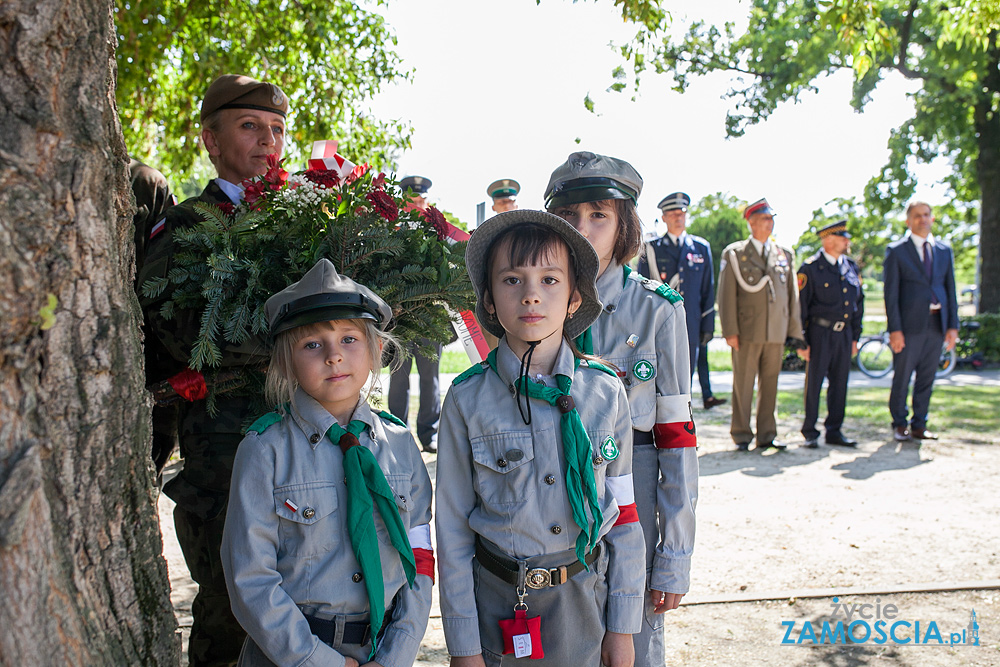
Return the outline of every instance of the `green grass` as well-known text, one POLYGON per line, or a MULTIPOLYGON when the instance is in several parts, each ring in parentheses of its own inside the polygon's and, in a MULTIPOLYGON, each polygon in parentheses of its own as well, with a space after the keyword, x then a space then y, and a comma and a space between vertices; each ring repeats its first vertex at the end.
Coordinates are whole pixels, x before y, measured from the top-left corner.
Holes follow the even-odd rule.
MULTIPOLYGON (((935 386, 932 396, 928 427, 932 430, 949 433, 951 437, 987 444, 997 444, 1000 440, 996 434, 1000 431, 1000 412, 995 408, 1000 391, 996 387, 954 386, 935 386)), ((891 419, 888 408, 889 387, 871 388, 849 388, 845 416, 845 432, 856 437, 862 437, 872 433, 883 433, 889 438, 891 419)), ((777 410, 779 423, 785 428, 798 427, 804 418, 803 391, 778 391, 777 410)), ((699 413, 698 420, 723 425, 730 423, 731 410, 716 410, 699 413)), ((820 429, 826 414, 825 391, 820 396, 820 429)))

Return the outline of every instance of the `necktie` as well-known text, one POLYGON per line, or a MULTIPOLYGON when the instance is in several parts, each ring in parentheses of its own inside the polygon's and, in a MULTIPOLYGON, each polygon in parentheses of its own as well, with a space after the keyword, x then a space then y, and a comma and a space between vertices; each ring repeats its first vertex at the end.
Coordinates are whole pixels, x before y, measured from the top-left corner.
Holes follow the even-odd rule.
MULTIPOLYGON (((578 560, 586 566, 585 555, 591 551, 596 544, 603 518, 598 499, 593 468, 591 462, 592 445, 570 394, 572 379, 563 375, 556 375, 557 388, 551 388, 531 381, 523 374, 515 382, 520 393, 530 398, 540 399, 558 408, 561 414, 560 426, 564 456, 567 464, 566 479, 568 493, 574 521, 581 530, 576 540, 576 553, 578 560), (588 523, 585 502, 589 505, 592 521, 588 523)), ((497 375, 496 348, 487 357, 488 363, 497 375)), ((579 359, 575 359, 575 367, 579 366, 579 359)))
POLYGON ((767 251, 766 244, 762 243, 761 245, 760 254, 762 259, 766 262, 767 256, 767 251))
MULTIPOLYGON (((933 269, 932 254, 932 250, 930 246, 929 241, 925 241, 923 245, 923 259, 924 269, 930 283, 932 281, 933 269)), ((932 305, 938 305, 939 301, 932 288, 931 296, 932 296, 932 305)))
POLYGON ((357 436, 367 428, 367 424, 356 420, 350 422, 346 430, 336 423, 327 431, 327 437, 342 449, 347 489, 347 526, 353 551, 361 567, 369 601, 372 644, 370 658, 374 656, 377 645, 377 639, 385 614, 384 583, 373 512, 376 504, 389 534, 391 544, 399 553, 408 582, 412 586, 416 571, 413 552, 395 502, 395 496, 373 454, 369 449, 360 445, 357 436))

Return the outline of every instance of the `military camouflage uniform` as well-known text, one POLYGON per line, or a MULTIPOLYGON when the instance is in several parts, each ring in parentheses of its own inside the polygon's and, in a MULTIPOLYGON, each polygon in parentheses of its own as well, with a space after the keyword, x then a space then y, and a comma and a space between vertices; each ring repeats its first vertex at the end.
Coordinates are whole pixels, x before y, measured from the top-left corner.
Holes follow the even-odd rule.
MULTIPOLYGON (((179 411, 179 443, 184 462, 183 471, 164 487, 164 493, 177 503, 174 514, 178 540, 191 574, 199 589, 192 606, 193 623, 189 645, 191 667, 235 664, 246 634, 232 614, 219 553, 225 521, 225 513, 235 453, 242 438, 242 428, 254 418, 250 397, 223 394, 216 399, 217 417, 209 416, 204 400, 181 404, 179 411)), ((148 255, 144 264, 140 284, 151 278, 166 276, 171 267, 174 248, 172 241, 173 230, 192 226, 201 220, 193 205, 199 201, 215 204, 231 202, 214 179, 198 197, 187 200, 167 212, 164 226, 147 244, 148 255)), ((142 303, 148 326, 170 354, 173 367, 164 370, 164 377, 149 377, 150 382, 162 380, 186 368, 192 342, 200 328, 200 314, 196 311, 177 311, 173 320, 165 320, 158 311, 167 294, 155 299, 143 298, 142 303)), ((239 346, 230 346, 222 348, 222 366, 228 367, 266 363, 263 340, 254 339, 239 346)))

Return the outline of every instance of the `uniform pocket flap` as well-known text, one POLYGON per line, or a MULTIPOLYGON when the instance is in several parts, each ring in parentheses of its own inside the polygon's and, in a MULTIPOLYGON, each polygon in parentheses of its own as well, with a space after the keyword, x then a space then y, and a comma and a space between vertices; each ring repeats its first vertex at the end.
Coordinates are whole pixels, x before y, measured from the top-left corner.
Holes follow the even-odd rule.
POLYGON ((311 525, 334 512, 337 507, 337 491, 335 483, 309 483, 284 486, 277 488, 273 491, 275 510, 279 517, 302 525, 311 525))
POLYGON ((406 474, 391 474, 385 476, 390 487, 393 491, 395 500, 397 507, 400 511, 412 511, 414 507, 414 503, 410 493, 411 489, 410 476, 406 474))
POLYGON ((476 463, 493 471, 502 474, 510 473, 533 460, 534 456, 531 431, 526 430, 491 434, 476 437, 471 439, 471 446, 473 457, 476 463))

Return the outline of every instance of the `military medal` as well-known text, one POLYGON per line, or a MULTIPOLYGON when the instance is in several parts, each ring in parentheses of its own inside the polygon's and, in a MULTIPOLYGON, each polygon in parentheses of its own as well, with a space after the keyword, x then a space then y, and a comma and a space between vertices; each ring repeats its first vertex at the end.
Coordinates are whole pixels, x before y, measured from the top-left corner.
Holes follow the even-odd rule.
POLYGON ((626 341, 626 343, 629 347, 634 348, 636 347, 638 340, 638 335, 634 334, 629 335, 626 341))
POLYGON ((606 461, 613 461, 618 457, 620 453, 619 449, 613 437, 612 436, 608 436, 601 445, 601 454, 606 461))
POLYGON ((646 360, 639 360, 634 366, 632 371, 634 376, 641 381, 645 381, 653 378, 655 374, 655 370, 652 364, 646 360))

